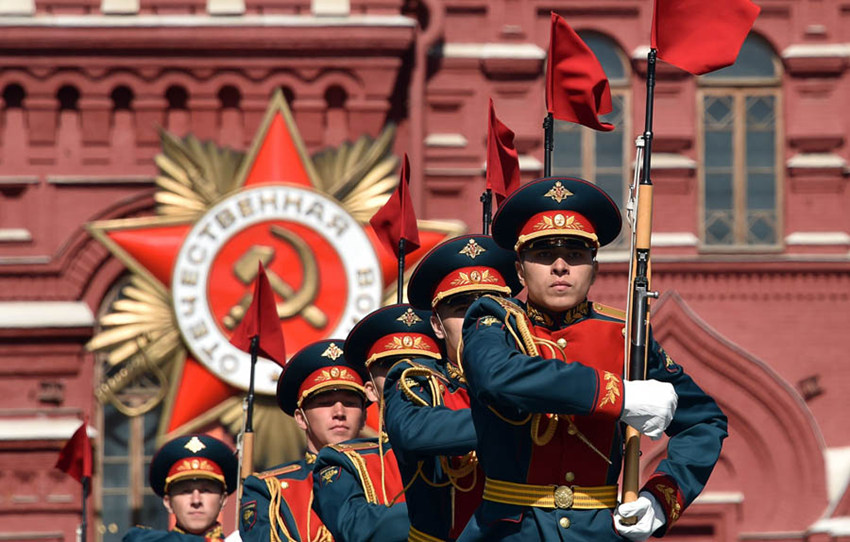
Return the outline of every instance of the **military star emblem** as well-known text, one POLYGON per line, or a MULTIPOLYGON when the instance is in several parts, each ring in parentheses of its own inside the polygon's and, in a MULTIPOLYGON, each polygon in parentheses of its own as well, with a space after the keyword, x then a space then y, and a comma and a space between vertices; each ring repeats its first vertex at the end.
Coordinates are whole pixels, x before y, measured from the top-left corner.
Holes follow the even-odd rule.
MULTIPOLYGON (((88 229, 131 273, 109 311, 99 320, 102 330, 88 343, 88 349, 102 354, 105 375, 95 395, 128 416, 140 415, 162 405, 158 435, 170 436, 194 431, 215 420, 233 419, 247 385, 237 369, 243 358, 227 350, 227 339, 249 303, 258 260, 266 265, 290 354, 310 342, 342 333, 368 311, 394 301, 397 261, 381 244, 367 222, 396 187, 398 158, 391 153, 394 130, 390 127, 375 139, 364 136, 357 143, 309 156, 283 96, 279 91, 273 96, 253 143, 247 154, 201 142, 192 136, 181 139, 163 132, 153 215, 90 223, 88 229), (156 389, 143 401, 125 401, 121 394, 142 382, 156 389), (352 234, 357 242, 357 252, 373 265, 351 263, 346 238, 352 234), (358 298, 358 289, 367 282, 373 285, 358 298)), ((406 256, 406 269, 410 272, 421 257, 442 241, 462 232, 450 222, 419 221, 421 247, 406 256)), ((280 369, 269 369, 257 382, 258 386, 272 389, 280 369)))
POLYGON ((423 321, 415 313, 411 308, 407 308, 407 310, 400 316, 396 320, 401 322, 410 327, 417 323, 423 321))

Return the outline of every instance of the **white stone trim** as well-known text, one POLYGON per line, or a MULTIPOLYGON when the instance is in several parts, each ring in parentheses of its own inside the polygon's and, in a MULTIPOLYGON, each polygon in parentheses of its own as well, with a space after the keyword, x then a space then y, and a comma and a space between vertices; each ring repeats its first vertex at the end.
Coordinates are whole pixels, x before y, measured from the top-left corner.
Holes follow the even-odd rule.
POLYGON ((0 27, 121 28, 212 27, 389 27, 412 28, 417 24, 412 18, 399 15, 355 15, 347 17, 324 17, 276 14, 249 14, 240 16, 218 15, 167 15, 145 14, 127 17, 118 17, 106 15, 40 15, 36 17, 22 17, 16 16, 0 17, 0 27))
POLYGON ((675 153, 652 153, 651 160, 651 167, 653 170, 678 169, 687 169, 694 170, 698 167, 696 161, 688 157, 675 153))
POLYGON ((245 4, 244 0, 207 0, 206 10, 208 14, 220 16, 223 15, 240 15, 245 13, 245 4))
POLYGON ((35 0, 0 0, 0 15, 31 15, 35 14, 35 0))
POLYGON ((22 228, 0 228, 0 242, 27 242, 32 240, 32 235, 29 230, 22 228))
POLYGON ((102 14, 123 15, 132 15, 138 13, 140 6, 140 0, 102 0, 100 10, 102 14))
POLYGON ((624 249, 622 248, 614 250, 607 250, 603 248, 597 254, 597 261, 601 263, 613 263, 628 262, 630 259, 630 253, 628 249, 624 249))
POLYGON ((350 14, 350 0, 311 0, 311 12, 316 16, 346 16, 350 14))
POLYGON ((639 45, 632 51, 631 58, 634 60, 646 60, 651 49, 651 45, 639 45))
POLYGON ((425 145, 428 147, 462 148, 467 146, 468 141, 464 135, 457 133, 433 133, 427 135, 425 139, 425 145))
MULTIPOLYGON (((83 422, 77 418, 63 417, 42 417, 10 418, 0 420, 0 441, 45 440, 68 440, 83 422)), ((98 433, 90 424, 87 428, 87 433, 90 438, 97 437, 98 433)))
POLYGON ((847 164, 846 160, 840 156, 832 153, 800 153, 787 160, 786 165, 787 168, 810 169, 840 168, 845 168, 847 164))
POLYGON ((846 245, 850 246, 850 235, 846 232, 794 232, 785 237, 785 244, 790 245, 846 245))
POLYGON ((741 492, 728 491, 730 492, 722 492, 710 491, 698 495, 694 502, 696 504, 739 504, 744 502, 744 494, 741 492))
POLYGON ((782 51, 781 56, 784 59, 801 58, 850 58, 850 43, 835 43, 833 44, 797 44, 791 45, 782 51))
POLYGON ((651 246, 656 247, 690 247, 697 246, 699 243, 697 236, 690 232, 652 232, 651 237, 651 246))
POLYGON ((546 58, 547 52, 538 46, 530 43, 513 44, 501 43, 445 43, 439 53, 445 58, 503 59, 524 60, 541 60, 546 58))
POLYGON ((836 518, 832 518, 822 519, 814 523, 810 528, 808 532, 811 533, 827 533, 834 537, 850 535, 850 517, 838 517, 836 518))
POLYGON ((834 508, 838 502, 850 486, 850 446, 846 447, 839 447, 827 448, 824 453, 826 468, 828 499, 830 503, 830 509, 834 508))
POLYGON ((84 327, 94 326, 95 321, 94 316, 87 304, 83 302, 43 301, 14 301, 10 302, 0 302, 0 328, 11 329, 22 329, 84 327))
POLYGON ((543 171, 543 163, 535 157, 530 155, 519 155, 518 158, 519 163, 520 171, 543 171))

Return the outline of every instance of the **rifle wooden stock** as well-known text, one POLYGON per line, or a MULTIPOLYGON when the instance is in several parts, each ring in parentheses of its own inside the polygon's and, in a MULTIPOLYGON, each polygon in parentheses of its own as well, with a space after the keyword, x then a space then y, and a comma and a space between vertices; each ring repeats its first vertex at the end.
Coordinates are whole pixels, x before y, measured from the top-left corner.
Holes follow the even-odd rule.
POLYGON ((242 452, 241 465, 240 480, 243 480, 253 473, 253 456, 254 434, 255 433, 251 432, 242 434, 242 452))

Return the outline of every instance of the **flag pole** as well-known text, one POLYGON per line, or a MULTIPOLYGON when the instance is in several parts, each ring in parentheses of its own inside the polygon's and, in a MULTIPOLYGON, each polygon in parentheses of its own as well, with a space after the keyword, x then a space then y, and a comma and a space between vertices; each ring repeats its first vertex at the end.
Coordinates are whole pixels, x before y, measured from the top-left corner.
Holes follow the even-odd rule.
POLYGON ((547 177, 551 176, 552 162, 552 156, 554 148, 554 139, 553 130, 554 120, 551 112, 548 113, 543 122, 544 134, 544 177, 547 177))
POLYGON ((254 442, 253 425, 253 415, 255 392, 255 370, 258 358, 259 342, 259 335, 255 335, 251 337, 250 350, 251 362, 250 369, 249 386, 246 401, 246 409, 245 424, 242 437, 242 460, 240 472, 240 482, 251 475, 253 470, 253 446, 254 442))
POLYGON ((483 235, 489 235, 492 216, 492 190, 488 188, 481 194, 480 200, 483 205, 483 214, 482 218, 483 230, 483 235))
POLYGON ((80 538, 80 542, 86 542, 87 536, 87 500, 90 490, 90 477, 84 476, 82 479, 82 509, 81 507, 82 516, 80 538))
POLYGON ((403 237, 399 239, 398 266, 397 291, 397 303, 401 304, 403 297, 404 273, 405 245, 406 240, 403 237))

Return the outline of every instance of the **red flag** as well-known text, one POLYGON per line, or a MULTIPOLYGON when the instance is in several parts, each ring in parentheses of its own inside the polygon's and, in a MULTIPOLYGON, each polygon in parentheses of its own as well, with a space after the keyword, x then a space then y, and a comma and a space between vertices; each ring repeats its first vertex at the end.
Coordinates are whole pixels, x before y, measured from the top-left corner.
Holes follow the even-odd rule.
POLYGON ((497 118, 492 97, 489 101, 489 122, 488 126, 486 187, 494 192, 498 203, 502 201, 520 185, 520 173, 518 157, 518 153, 514 145, 514 133, 497 118))
POLYGON ((74 433, 60 452, 55 467, 56 468, 66 473, 82 484, 84 478, 91 478, 92 474, 92 447, 87 432, 87 420, 84 420, 82 424, 74 433))
POLYGON ((761 9, 749 0, 724 0, 717 2, 702 0, 655 0, 651 37, 651 47, 657 49, 659 58, 695 75, 707 73, 734 64, 742 45, 761 9))
POLYGON ((408 253, 418 248, 420 244, 417 222, 409 192, 409 162, 407 154, 405 153, 402 166, 401 177, 396 190, 390 197, 382 208, 378 210, 370 220, 371 225, 381 241, 395 256, 399 258, 399 240, 404 238, 406 243, 405 252, 408 253))
POLYGON ((259 337, 258 342, 258 353, 284 367, 286 363, 285 345, 273 292, 262 263, 260 261, 258 275, 254 284, 253 299, 242 320, 231 336, 230 342, 239 349, 250 353, 251 340, 255 336, 259 337))
POLYGON ((609 84, 608 80, 598 60, 591 50, 568 24, 557 13, 551 12, 551 23, 550 42, 547 66, 546 97, 547 110, 554 118, 583 125, 601 131, 611 131, 615 126, 600 121, 598 117, 611 112, 613 108, 609 84))

